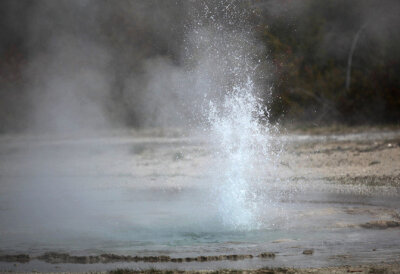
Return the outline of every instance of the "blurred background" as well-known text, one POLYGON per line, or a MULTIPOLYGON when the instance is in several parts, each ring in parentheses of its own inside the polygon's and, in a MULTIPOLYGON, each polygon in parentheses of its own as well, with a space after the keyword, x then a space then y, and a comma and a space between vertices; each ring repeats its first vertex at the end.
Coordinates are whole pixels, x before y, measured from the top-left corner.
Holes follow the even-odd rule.
POLYGON ((267 60, 268 65, 260 65, 258 73, 265 75, 263 99, 270 112, 268 117, 272 123, 291 124, 330 125, 334 123, 354 125, 400 124, 400 2, 396 0, 306 0, 302 1, 278 0, 210 1, 160 0, 133 1, 68 0, 1 0, 0 8, 0 132, 24 132, 32 130, 63 131, 79 128, 140 127, 174 126, 189 122, 181 116, 189 116, 195 104, 190 84, 185 84, 184 71, 192 65, 187 57, 187 33, 195 24, 207 24, 207 20, 215 21, 227 14, 215 12, 217 8, 233 5, 233 9, 246 11, 246 15, 236 18, 252 32, 259 46, 265 49, 258 54, 260 58, 267 60), (207 18, 201 22, 194 18, 207 18))

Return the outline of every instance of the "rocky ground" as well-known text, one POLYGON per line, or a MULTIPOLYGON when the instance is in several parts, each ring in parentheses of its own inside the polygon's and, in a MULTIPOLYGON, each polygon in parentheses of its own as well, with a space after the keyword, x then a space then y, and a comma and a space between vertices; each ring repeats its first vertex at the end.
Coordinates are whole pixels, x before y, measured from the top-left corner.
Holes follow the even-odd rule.
POLYGON ((311 138, 305 138, 304 141, 292 142, 288 142, 284 156, 281 163, 291 169, 296 171, 296 176, 306 176, 311 178, 318 177, 325 178, 343 183, 359 183, 373 185, 389 185, 400 186, 400 132, 392 129, 378 128, 367 129, 363 128, 349 129, 337 129, 293 131, 291 132, 301 136, 309 133, 311 138))
POLYGON ((231 274, 235 273, 240 274, 254 273, 261 274, 296 274, 317 273, 326 274, 330 273, 334 274, 349 273, 358 273, 362 274, 366 273, 377 274, 381 274, 400 273, 400 264, 383 264, 381 265, 362 266, 352 267, 348 266, 338 267, 316 268, 306 268, 302 269, 288 268, 266 268, 254 270, 229 270, 207 271, 186 271, 188 272, 171 270, 169 271, 160 271, 155 269, 144 271, 134 271, 127 269, 118 269, 114 271, 111 271, 108 273, 117 274, 150 273, 176 274, 183 273, 188 273, 221 274, 231 274))

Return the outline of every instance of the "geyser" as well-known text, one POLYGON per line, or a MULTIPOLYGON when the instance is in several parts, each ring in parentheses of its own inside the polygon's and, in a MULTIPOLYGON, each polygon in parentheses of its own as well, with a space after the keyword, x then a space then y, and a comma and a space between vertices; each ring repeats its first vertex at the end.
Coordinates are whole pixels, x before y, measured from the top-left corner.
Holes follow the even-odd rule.
POLYGON ((210 134, 215 146, 214 157, 218 158, 216 173, 218 179, 215 183, 216 185, 218 209, 224 225, 234 229, 256 229, 261 227, 260 221, 257 217, 260 209, 265 210, 265 197, 261 197, 257 194, 264 177, 255 169, 259 168, 268 169, 271 151, 268 137, 269 131, 266 125, 261 124, 262 119, 265 115, 264 108, 254 93, 254 84, 249 76, 246 82, 234 87, 225 97, 222 106, 217 106, 211 102, 209 115, 210 127, 210 134))
POLYGON ((256 269, 274 266, 317 266, 398 260, 400 252, 398 165, 400 132, 370 134, 299 136, 276 135, 276 128, 268 123, 269 75, 267 52, 257 35, 266 35, 252 10, 278 1, 205 0, 87 1, 74 0, 44 1, 6 1, 27 10, 29 28, 20 37, 34 37, 26 66, 18 61, 27 77, 25 85, 32 100, 32 131, 27 134, 5 134, 0 137, 0 271, 55 271, 53 262, 60 263, 58 271, 91 271, 124 268, 217 269, 235 268, 256 269), (288 149, 282 152, 282 142, 288 142, 288 149), (21 259, 30 261, 20 265, 21 259))
POLYGON ((259 216, 259 210, 264 208, 268 200, 263 189, 266 175, 271 176, 275 160, 270 135, 271 127, 268 122, 268 110, 264 99, 269 91, 265 91, 265 85, 268 80, 268 76, 259 72, 261 66, 265 70, 267 62, 265 49, 259 45, 254 35, 250 24, 247 19, 251 11, 244 9, 238 9, 239 4, 220 1, 211 7, 203 6, 204 14, 200 13, 193 27, 187 36, 186 59, 196 64, 189 69, 197 93, 203 94, 202 107, 196 117, 200 120, 200 124, 212 147, 213 160, 209 170, 213 191, 212 198, 215 209, 225 230, 244 230, 259 229, 263 226, 259 216))

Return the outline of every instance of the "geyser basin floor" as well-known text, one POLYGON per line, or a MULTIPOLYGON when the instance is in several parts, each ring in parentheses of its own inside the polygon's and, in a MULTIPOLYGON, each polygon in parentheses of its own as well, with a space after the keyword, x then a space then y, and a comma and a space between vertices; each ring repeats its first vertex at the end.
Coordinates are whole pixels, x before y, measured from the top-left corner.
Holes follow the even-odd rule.
POLYGON ((154 131, 146 135, 127 133, 99 138, 66 138, 15 136, 3 136, 0 141, 0 255, 25 253, 34 258, 25 263, 0 261, 0 270, 29 271, 103 270, 124 267, 142 269, 150 267, 179 269, 258 268, 269 266, 317 267, 400 261, 400 165, 400 132, 382 132, 367 132, 349 135, 287 135, 275 137, 287 143, 274 177, 265 177, 265 188, 261 188, 271 200, 260 214, 261 229, 246 231, 234 231, 221 225, 213 201, 212 185, 217 182, 213 174, 207 173, 215 160, 211 156, 211 148, 203 138, 174 137, 169 134, 155 136, 154 131), (82 256, 110 253, 137 256, 169 256, 175 258, 237 254, 255 256, 247 259, 180 262, 121 262, 88 264, 70 263, 50 264, 35 258, 46 252, 60 252, 82 256), (275 258, 256 256, 264 252, 274 252, 275 258), (313 250, 313 255, 303 254, 304 250, 313 250))

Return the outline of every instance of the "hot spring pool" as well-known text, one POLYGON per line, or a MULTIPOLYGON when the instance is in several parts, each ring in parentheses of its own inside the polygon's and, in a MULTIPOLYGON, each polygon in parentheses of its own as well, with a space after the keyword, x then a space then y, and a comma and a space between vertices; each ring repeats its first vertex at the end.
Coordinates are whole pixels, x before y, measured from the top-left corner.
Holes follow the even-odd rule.
POLYGON ((378 220, 390 220, 397 221, 400 204, 397 188, 383 186, 372 190, 365 186, 343 185, 316 178, 294 177, 283 170, 275 170, 280 176, 263 175, 261 183, 253 184, 251 194, 257 197, 257 208, 250 204, 246 210, 251 210, 257 226, 233 226, 220 214, 230 214, 229 210, 234 210, 236 201, 226 201, 234 204, 221 210, 218 190, 212 187, 224 178, 216 176, 211 166, 215 165, 210 146, 200 138, 145 138, 121 136, 88 139, 30 138, 26 137, 10 141, 4 138, 1 143, 0 169, 2 190, 0 194, 0 254, 28 254, 33 258, 47 252, 58 252, 82 256, 108 253, 137 256, 168 256, 175 258, 227 255, 251 255, 255 257, 236 260, 219 260, 203 262, 122 262, 85 264, 73 263, 49 264, 42 260, 32 259, 27 263, 0 262, 1 269, 66 271, 65 270, 101 270, 119 267, 140 268, 152 267, 181 269, 258 268, 268 266, 292 266, 301 267, 388 262, 398 260, 400 255, 400 231, 396 229, 366 229, 365 224, 378 220), (275 258, 261 258, 256 256, 264 252, 275 253, 275 258), (312 255, 304 255, 303 250, 314 250, 312 255))

